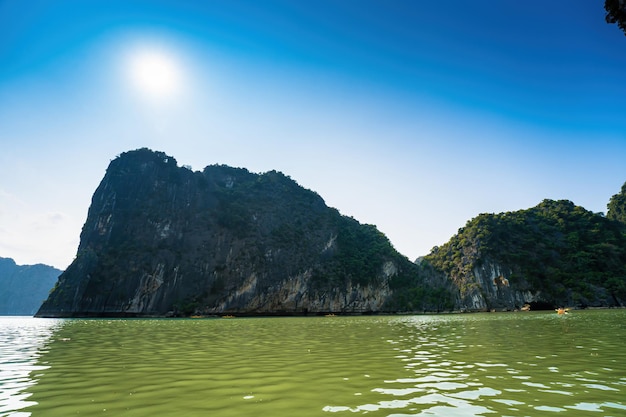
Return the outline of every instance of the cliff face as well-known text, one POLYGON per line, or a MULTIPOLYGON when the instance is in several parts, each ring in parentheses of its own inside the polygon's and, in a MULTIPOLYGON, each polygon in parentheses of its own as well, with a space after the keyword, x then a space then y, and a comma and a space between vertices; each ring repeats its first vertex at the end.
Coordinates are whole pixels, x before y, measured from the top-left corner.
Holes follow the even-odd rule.
POLYGON ((316 193, 305 189, 281 173, 271 172, 260 175, 225 166, 209 166, 199 173, 177 165, 175 159, 162 153, 142 149, 125 153, 112 162, 93 197, 75 260, 61 276, 54 290, 38 312, 37 316, 122 316, 210 314, 295 314, 325 312, 370 312, 384 310, 394 292, 401 290, 403 283, 420 283, 419 268, 394 250, 386 238, 374 226, 360 224, 328 207, 316 193))
POLYGON ((151 316, 206 314, 311 314, 329 312, 347 313, 515 310, 529 303, 533 309, 563 306, 622 306, 626 301, 626 225, 622 220, 623 192, 611 199, 610 216, 592 213, 568 201, 545 201, 532 209, 496 214, 481 214, 467 223, 450 241, 414 264, 396 252, 385 236, 373 226, 361 224, 326 206, 320 195, 303 188, 287 176, 274 171, 259 175, 226 166, 208 166, 200 173, 178 166, 175 159, 162 153, 144 149, 124 153, 112 162, 93 197, 75 260, 61 276, 37 316, 151 316))
POLYGON ((533 308, 552 308, 560 306, 591 307, 623 306, 626 301, 626 228, 623 223, 586 210, 568 201, 545 200, 532 209, 496 214, 483 214, 471 220, 450 241, 427 256, 425 261, 444 273, 456 289, 455 307, 462 310, 515 310, 528 303, 533 308))
POLYGON ((47 297, 49 292, 54 285, 62 271, 52 267, 42 264, 30 265, 16 265, 13 259, 0 257, 0 315, 34 315, 47 297))

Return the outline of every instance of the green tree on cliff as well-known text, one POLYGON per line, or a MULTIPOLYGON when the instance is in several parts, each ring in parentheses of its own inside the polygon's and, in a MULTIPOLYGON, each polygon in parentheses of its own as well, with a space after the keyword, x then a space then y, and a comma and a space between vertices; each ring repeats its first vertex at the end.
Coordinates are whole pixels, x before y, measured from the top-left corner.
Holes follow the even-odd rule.
POLYGON ((619 193, 612 196, 607 205, 608 212, 606 217, 612 220, 616 220, 626 224, 626 184, 625 182, 619 193))

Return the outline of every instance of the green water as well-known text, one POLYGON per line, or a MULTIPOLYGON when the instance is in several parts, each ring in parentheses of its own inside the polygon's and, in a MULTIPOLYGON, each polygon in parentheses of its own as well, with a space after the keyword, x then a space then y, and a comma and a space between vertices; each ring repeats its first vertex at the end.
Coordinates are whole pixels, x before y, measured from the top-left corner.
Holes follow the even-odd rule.
POLYGON ((322 416, 335 417, 359 415, 389 416, 626 416, 626 310, 575 311, 565 317, 549 312, 414 316, 202 319, 53 320, 26 318, 0 318, 0 416, 214 416, 322 416))

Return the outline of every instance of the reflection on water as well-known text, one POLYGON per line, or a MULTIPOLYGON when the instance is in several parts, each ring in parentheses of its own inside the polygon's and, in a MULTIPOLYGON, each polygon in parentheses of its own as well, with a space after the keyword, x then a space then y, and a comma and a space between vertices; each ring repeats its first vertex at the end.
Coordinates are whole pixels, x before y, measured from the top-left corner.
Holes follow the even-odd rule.
POLYGON ((0 416, 64 417, 69 415, 160 416, 348 416, 363 414, 370 416, 483 416, 626 415, 626 352, 622 349, 626 334, 626 310, 574 312, 566 317, 550 313, 524 313, 389 317, 355 317, 115 320, 0 319, 0 416))
POLYGON ((40 372, 49 367, 37 360, 45 353, 45 344, 61 321, 44 319, 35 321, 29 317, 0 317, 0 416, 27 416, 31 413, 19 412, 34 402, 27 400, 32 395, 27 392, 27 388, 35 384, 40 372))
POLYGON ((579 312, 567 317, 544 313, 486 314, 440 317, 406 317, 395 319, 396 323, 406 327, 407 331, 388 341, 397 353, 396 358, 404 363, 405 368, 413 371, 414 377, 385 380, 383 385, 372 390, 387 395, 390 399, 355 407, 327 406, 325 410, 331 412, 359 412, 386 411, 381 415, 398 416, 482 416, 488 414, 514 416, 554 415, 555 411, 577 416, 576 411, 603 412, 613 415, 626 415, 626 354, 623 350, 626 313, 622 311, 579 312))

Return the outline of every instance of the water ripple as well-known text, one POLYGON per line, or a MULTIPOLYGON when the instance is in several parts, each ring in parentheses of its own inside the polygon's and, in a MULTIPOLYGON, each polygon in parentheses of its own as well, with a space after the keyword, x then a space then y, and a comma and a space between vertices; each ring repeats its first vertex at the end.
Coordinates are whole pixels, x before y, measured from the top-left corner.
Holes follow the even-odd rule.
MULTIPOLYGON (((484 315, 444 317, 410 317, 396 319, 397 324, 404 326, 410 331, 400 333, 396 339, 386 339, 392 349, 398 353, 394 357, 416 376, 385 380, 383 387, 376 387, 371 391, 394 397, 391 401, 382 400, 358 406, 328 406, 323 410, 334 413, 347 412, 355 413, 378 411, 382 415, 397 416, 482 416, 488 414, 513 416, 546 415, 573 410, 608 412, 626 409, 624 384, 625 356, 615 336, 626 336, 623 326, 615 330, 615 325, 620 319, 614 316, 610 324, 617 333, 607 332, 596 322, 584 320, 587 316, 611 320, 610 313, 581 313, 577 318, 568 322, 555 320, 553 316, 545 314, 517 315, 484 315), (403 409, 402 413, 385 414, 384 410, 403 409), (536 335, 529 344, 528 334, 536 335), (516 332, 510 332, 514 320, 516 332), (581 398, 596 400, 580 402, 581 398)), ((625 313, 621 310, 617 315, 623 319, 625 313)))
POLYGON ((625 336, 626 310, 599 312, 575 312, 562 319, 553 314, 485 314, 448 316, 169 320, 86 320, 44 321, 40 319, 0 319, 0 417, 66 417, 70 415, 111 415, 129 417, 167 416, 216 417, 269 415, 276 417, 366 414, 370 416, 535 416, 582 413, 626 414, 626 355, 622 345, 625 336))
POLYGON ((35 322, 31 317, 0 317, 0 415, 4 416, 19 417, 31 415, 21 410, 36 403, 28 399, 33 395, 26 390, 36 384, 39 373, 50 366, 39 364, 39 359, 45 352, 45 344, 53 333, 55 327, 61 323, 57 320, 39 320, 35 322))

